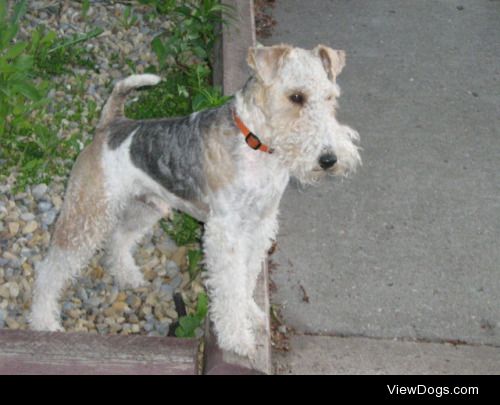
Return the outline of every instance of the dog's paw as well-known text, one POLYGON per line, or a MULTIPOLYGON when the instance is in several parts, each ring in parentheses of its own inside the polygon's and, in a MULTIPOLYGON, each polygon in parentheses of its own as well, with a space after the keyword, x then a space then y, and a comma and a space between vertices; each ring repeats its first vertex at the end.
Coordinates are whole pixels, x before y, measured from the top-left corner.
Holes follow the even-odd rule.
POLYGON ((143 274, 140 269, 140 268, 135 265, 135 263, 129 261, 125 262, 121 261, 112 266, 110 270, 113 275, 118 286, 123 289, 127 288, 131 288, 135 289, 146 285, 147 284, 143 274))
POLYGON ((232 329, 231 333, 218 333, 218 342, 221 349, 233 352, 241 356, 253 358, 256 352, 256 341, 255 336, 253 330, 248 326, 232 329))
POLYGON ((124 289, 126 288, 130 288, 134 289, 142 287, 146 285, 147 283, 141 271, 137 267, 137 271, 130 271, 124 272, 119 276, 115 276, 115 280, 120 288, 124 289))
POLYGON ((65 331, 64 330, 60 323, 54 319, 46 317, 39 316, 38 314, 32 314, 30 322, 30 329, 36 331, 62 332, 65 331))

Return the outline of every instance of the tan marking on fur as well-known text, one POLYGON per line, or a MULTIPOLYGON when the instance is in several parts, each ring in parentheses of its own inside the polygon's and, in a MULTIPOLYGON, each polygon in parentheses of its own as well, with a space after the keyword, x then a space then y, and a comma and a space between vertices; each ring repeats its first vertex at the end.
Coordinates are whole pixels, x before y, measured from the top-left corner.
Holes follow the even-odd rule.
POLYGON ((345 65, 346 56, 345 51, 341 50, 335 50, 331 48, 324 45, 318 45, 312 52, 319 56, 326 71, 330 80, 334 82, 336 81, 336 77, 340 74, 343 69, 345 65))
POLYGON ((53 243, 63 249, 77 249, 88 241, 93 241, 97 243, 103 238, 108 229, 106 218, 107 202, 105 194, 104 179, 101 157, 106 138, 103 132, 99 130, 93 142, 84 149, 77 159, 72 171, 65 196, 65 200, 53 234, 53 243))
POLYGON ((254 70, 257 75, 265 84, 269 84, 276 76, 286 57, 293 48, 289 45, 284 44, 268 47, 255 47, 249 48, 247 59, 248 65, 254 70))
POLYGON ((224 137, 231 133, 234 137, 234 130, 230 132, 226 129, 221 129, 218 125, 214 125, 208 133, 206 134, 204 150, 204 168, 208 187, 212 192, 216 192, 234 180, 234 165, 232 156, 225 146, 224 137))

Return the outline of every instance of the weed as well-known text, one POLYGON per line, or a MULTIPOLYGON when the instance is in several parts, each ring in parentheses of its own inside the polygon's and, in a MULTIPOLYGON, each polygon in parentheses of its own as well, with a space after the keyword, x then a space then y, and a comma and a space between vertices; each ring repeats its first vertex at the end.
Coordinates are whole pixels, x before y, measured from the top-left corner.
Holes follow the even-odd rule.
POLYGON ((195 337, 195 332, 197 328, 201 327, 206 316, 208 312, 208 296, 204 293, 199 293, 198 298, 197 305, 195 313, 190 315, 184 316, 179 319, 179 325, 175 331, 175 335, 180 338, 191 338, 195 337))
POLYGON ((123 13, 121 17, 118 21, 119 24, 123 29, 128 30, 133 26, 136 24, 138 19, 136 15, 134 15, 132 8, 129 4, 125 8, 123 13))
POLYGON ((203 254, 201 250, 199 249, 191 249, 193 250, 189 250, 187 255, 188 261, 188 270, 190 277, 191 280, 194 280, 200 272, 201 270, 201 262, 203 258, 203 254))
MULTIPOLYGON (((104 31, 100 27, 84 34, 76 34, 69 38, 64 39, 56 37, 55 33, 50 32, 44 36, 50 38, 47 42, 48 46, 36 48, 34 53, 35 61, 35 67, 40 75, 47 77, 70 72, 70 68, 79 67, 95 70, 96 60, 93 54, 84 48, 76 46, 81 43, 89 40, 99 35, 104 31)), ((45 27, 42 26, 33 32, 35 36, 44 35, 45 27)))
POLYGON ((160 224, 167 235, 169 235, 178 246, 182 246, 194 243, 199 243, 201 236, 201 228, 199 223, 195 219, 184 213, 179 213, 175 212, 171 221, 161 221, 160 224))
POLYGON ((84 21, 86 24, 88 17, 88 13, 90 9, 90 0, 83 0, 82 3, 81 15, 82 21, 84 21))

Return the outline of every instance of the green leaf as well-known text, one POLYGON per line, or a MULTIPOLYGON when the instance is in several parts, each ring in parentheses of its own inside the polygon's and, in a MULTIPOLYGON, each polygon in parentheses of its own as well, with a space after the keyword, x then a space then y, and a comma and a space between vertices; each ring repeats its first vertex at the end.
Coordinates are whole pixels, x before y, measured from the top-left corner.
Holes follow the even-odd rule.
POLYGON ((24 72, 29 70, 32 68, 34 59, 32 56, 26 55, 20 55, 16 60, 14 64, 17 70, 20 71, 24 72))
POLYGON ((203 257, 202 251, 200 250, 189 250, 187 255, 189 264, 188 267, 188 271, 190 275, 191 280, 192 280, 196 277, 200 270, 201 270, 199 265, 203 257))
POLYGON ((27 48, 28 44, 29 43, 23 42, 19 42, 10 47, 10 49, 3 55, 7 59, 14 59, 19 55, 27 48))
POLYGON ((163 65, 165 60, 166 54, 166 49, 160 37, 156 37, 152 40, 151 44, 152 48, 156 55, 161 66, 162 65, 163 65))
POLYGON ((90 8, 90 1, 88 0, 83 0, 82 5, 82 13, 85 17, 86 16, 90 8))
POLYGON ((5 18, 7 14, 7 4, 6 0, 0 0, 0 22, 3 26, 5 18))
POLYGON ((6 62, 6 60, 1 58, 0 59, 0 73, 8 74, 13 73, 15 73, 19 70, 11 64, 6 62))
POLYGON ((19 27, 16 23, 15 25, 8 26, 2 34, 1 41, 1 45, 2 47, 6 47, 12 40, 16 35, 18 31, 19 27))
POLYGON ((27 10, 27 0, 21 0, 15 5, 13 10, 12 21, 11 19, 12 24, 17 24, 22 17, 23 17, 27 10))
POLYGON ((37 49, 41 39, 41 30, 38 28, 32 32, 31 39, 30 49, 33 51, 37 51, 35 50, 37 49))
POLYGON ((41 43, 44 44, 51 45, 55 39, 56 39, 57 35, 55 31, 50 31, 42 38, 41 43))
POLYGON ((208 309, 208 296, 204 293, 200 293, 198 296, 197 311, 197 315, 198 317, 203 319, 207 315, 208 309))
POLYGON ((192 107, 193 111, 199 111, 207 107, 208 105, 206 97, 201 93, 199 93, 194 96, 192 100, 192 107))
POLYGON ((175 12, 186 17, 189 17, 191 14, 192 9, 189 6, 184 5, 177 7, 175 10, 175 12))
POLYGON ((12 83, 12 88, 16 90, 20 93, 26 97, 31 100, 36 101, 40 100, 42 96, 40 94, 36 88, 32 85, 26 82, 17 81, 19 82, 12 83))

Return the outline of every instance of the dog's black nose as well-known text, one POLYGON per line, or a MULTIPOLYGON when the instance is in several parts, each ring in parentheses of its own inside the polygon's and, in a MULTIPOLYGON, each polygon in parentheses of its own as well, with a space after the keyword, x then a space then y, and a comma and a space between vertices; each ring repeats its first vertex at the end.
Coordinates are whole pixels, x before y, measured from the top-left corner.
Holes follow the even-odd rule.
POLYGON ((335 154, 331 153, 326 153, 328 154, 321 155, 319 159, 319 164, 322 169, 326 170, 334 166, 337 161, 337 158, 335 154))

